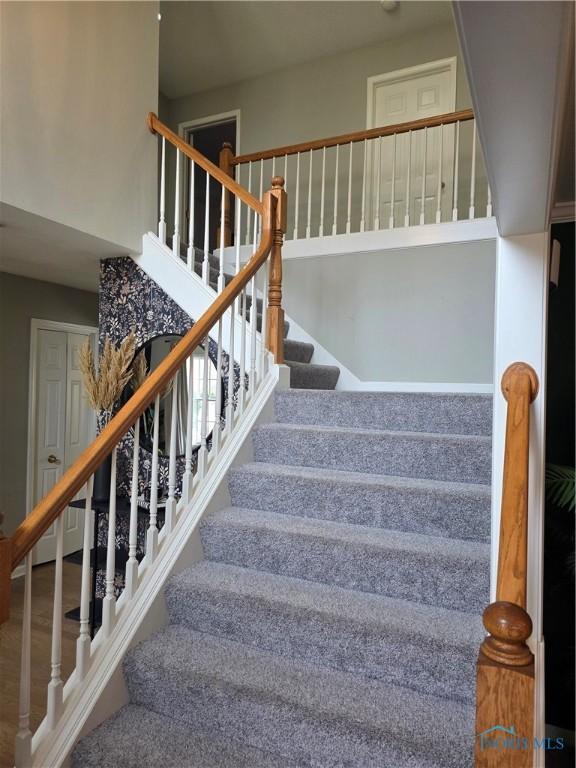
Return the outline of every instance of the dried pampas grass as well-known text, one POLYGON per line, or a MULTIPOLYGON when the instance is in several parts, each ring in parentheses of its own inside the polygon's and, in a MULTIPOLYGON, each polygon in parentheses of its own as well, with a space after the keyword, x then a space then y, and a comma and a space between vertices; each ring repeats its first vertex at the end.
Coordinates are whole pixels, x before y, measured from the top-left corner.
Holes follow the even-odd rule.
POLYGON ((132 381, 133 390, 136 391, 144 382, 149 372, 148 370, 146 358, 144 350, 142 350, 134 359, 132 366, 132 372, 133 376, 132 381))
POLYGON ((83 377, 86 391, 90 405, 95 410, 111 414, 115 404, 122 393, 126 385, 133 377, 133 367, 136 342, 134 333, 130 333, 121 343, 118 347, 114 346, 109 337, 105 338, 103 350, 100 360, 98 373, 96 373, 94 357, 89 340, 81 347, 79 355, 79 364, 83 377))

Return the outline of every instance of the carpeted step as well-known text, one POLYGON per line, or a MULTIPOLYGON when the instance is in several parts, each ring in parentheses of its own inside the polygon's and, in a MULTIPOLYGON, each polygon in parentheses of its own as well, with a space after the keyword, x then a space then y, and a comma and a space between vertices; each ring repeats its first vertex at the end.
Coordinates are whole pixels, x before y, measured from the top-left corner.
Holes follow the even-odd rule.
POLYGON ((255 459, 260 462, 337 469, 343 470, 458 482, 489 484, 491 473, 491 438, 482 436, 449 435, 413 432, 401 432, 272 423, 255 427, 252 432, 255 459))
POLYGON ((72 768, 154 768, 254 768, 294 768, 292 764, 282 757, 272 755, 221 736, 212 728, 202 732, 195 728, 191 730, 187 723, 157 713, 143 706, 129 704, 81 740, 75 748, 71 758, 72 768))
POLYGON ((285 360, 290 369, 290 384, 291 388, 304 389, 309 389, 330 390, 334 389, 340 374, 340 369, 335 366, 309 364, 285 360))
POLYGON ((475 671, 478 649, 485 635, 480 615, 466 614, 317 583, 208 561, 203 561, 171 578, 166 590, 166 599, 171 623, 182 624, 191 629, 222 637, 293 658, 404 686, 421 692, 474 703, 475 671))
POLYGON ((179 625, 171 625, 131 651, 125 660, 124 667, 131 701, 199 729, 248 744, 253 747, 285 756, 295 766, 366 768, 370 766, 393 766, 397 768, 465 768, 472 766, 474 709, 461 703, 425 695, 396 686, 278 656, 258 649, 193 631, 179 625))
POLYGON ((314 350, 314 346, 308 343, 286 339, 284 342, 284 356, 286 361, 303 363, 305 364, 310 363, 314 350))
POLYGON ((229 488, 232 505, 321 519, 464 539, 488 541, 490 536, 491 491, 488 485, 457 483, 326 469, 262 463, 255 462, 233 468, 229 474, 229 488))
POLYGON ((209 559, 230 564, 387 596, 480 615, 489 601, 489 544, 451 539, 294 516, 244 508, 230 507, 211 514, 201 522, 201 537, 205 556, 209 559))
POLYGON ((286 390, 275 393, 275 406, 277 421, 310 425, 339 426, 367 429, 476 435, 491 436, 492 418, 492 395, 474 394, 358 392, 336 391, 330 393, 313 391, 286 390))

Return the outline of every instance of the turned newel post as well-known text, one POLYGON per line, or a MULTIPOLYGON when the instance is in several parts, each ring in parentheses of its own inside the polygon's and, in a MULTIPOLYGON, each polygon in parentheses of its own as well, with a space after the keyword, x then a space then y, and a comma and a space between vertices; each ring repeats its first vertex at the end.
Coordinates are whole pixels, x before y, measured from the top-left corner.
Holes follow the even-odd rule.
MULTIPOLYGON (((223 241, 225 247, 232 245, 232 228, 230 198, 230 193, 226 190, 224 193, 223 223, 218 232, 218 248, 223 241)), ((230 177, 234 179, 234 167, 232 161, 234 156, 231 143, 224 142, 219 154, 219 168, 230 177)))
POLYGON ((284 178, 277 176, 272 179, 272 187, 269 194, 277 199, 273 213, 271 224, 273 231, 273 243, 271 251, 268 287, 267 334, 267 347, 274 357, 275 363, 280 364, 284 362, 284 311, 282 307, 282 249, 284 234, 286 230, 286 215, 287 210, 286 195, 284 188, 284 178))

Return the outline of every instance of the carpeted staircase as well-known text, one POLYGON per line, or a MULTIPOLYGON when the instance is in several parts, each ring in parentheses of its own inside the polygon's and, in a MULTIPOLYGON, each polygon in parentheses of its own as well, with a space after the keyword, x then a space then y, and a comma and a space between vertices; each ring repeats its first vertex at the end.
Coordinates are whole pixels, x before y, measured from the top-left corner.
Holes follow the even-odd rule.
POLYGON ((169 625, 131 651, 123 664, 131 703, 77 744, 72 762, 76 768, 152 767, 195 768, 465 768, 473 765, 475 660, 482 637, 481 612, 488 601, 490 505, 491 397, 475 395, 355 393, 293 390, 276 393, 276 421, 253 429, 254 462, 232 469, 229 479, 231 505, 204 519, 200 530, 206 559, 170 579, 166 591, 169 625))

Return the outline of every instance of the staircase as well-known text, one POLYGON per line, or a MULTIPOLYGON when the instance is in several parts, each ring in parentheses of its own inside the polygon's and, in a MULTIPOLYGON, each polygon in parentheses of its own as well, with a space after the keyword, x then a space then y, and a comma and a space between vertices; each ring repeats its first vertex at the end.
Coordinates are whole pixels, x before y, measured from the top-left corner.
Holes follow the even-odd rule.
MULTIPOLYGON (((473 765, 475 661, 484 634, 480 615, 489 598, 489 561, 491 430, 491 397, 477 395, 353 393, 293 389, 275 393, 275 422, 253 428, 253 462, 234 468, 228 477, 231 505, 205 518, 200 529, 205 559, 171 578, 165 593, 170 623, 127 655, 123 668, 131 702, 76 745, 71 762, 78 768, 125 766, 188 766, 192 768, 292 768, 296 766, 422 768, 462 768, 473 765)), ((293 374, 309 364, 301 344, 293 350, 292 387, 302 380, 293 374)))

